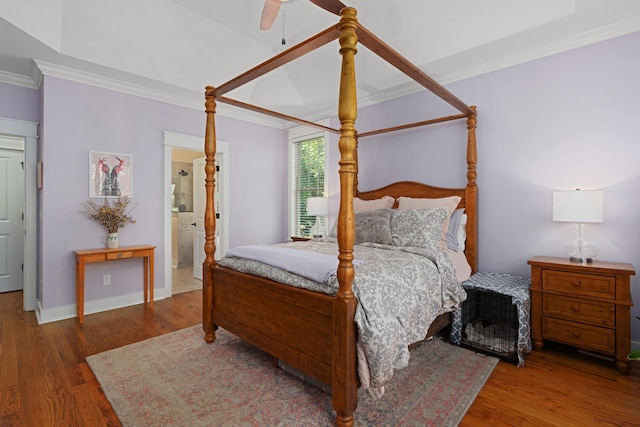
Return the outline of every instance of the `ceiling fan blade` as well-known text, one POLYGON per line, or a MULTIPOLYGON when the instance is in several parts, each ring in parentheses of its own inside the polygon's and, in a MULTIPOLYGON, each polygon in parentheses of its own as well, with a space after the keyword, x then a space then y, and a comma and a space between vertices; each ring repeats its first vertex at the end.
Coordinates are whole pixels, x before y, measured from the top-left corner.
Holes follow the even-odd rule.
POLYGON ((310 0, 311 2, 324 9, 339 16, 341 10, 347 6, 339 0, 310 0))
POLYGON ((260 30, 269 30, 272 26, 278 14, 280 8, 281 2, 280 0, 266 0, 262 13, 261 17, 260 26, 260 30))

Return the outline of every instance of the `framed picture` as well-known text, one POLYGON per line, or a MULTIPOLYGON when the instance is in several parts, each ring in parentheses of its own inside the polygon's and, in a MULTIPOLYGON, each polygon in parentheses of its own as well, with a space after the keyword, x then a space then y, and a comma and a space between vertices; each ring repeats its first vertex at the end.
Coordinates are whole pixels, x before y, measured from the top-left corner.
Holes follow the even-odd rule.
POLYGON ((93 151, 89 151, 89 198, 117 197, 124 196, 132 197, 132 156, 128 154, 119 154, 93 151))

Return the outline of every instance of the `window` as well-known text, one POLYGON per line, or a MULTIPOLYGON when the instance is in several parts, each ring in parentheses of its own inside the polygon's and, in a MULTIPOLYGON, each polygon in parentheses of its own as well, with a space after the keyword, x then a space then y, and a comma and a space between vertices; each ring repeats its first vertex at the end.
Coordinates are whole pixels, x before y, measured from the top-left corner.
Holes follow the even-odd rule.
MULTIPOLYGON (((297 137, 291 137, 290 141, 290 236, 309 236, 311 229, 316 223, 316 217, 307 215, 307 199, 311 197, 325 197, 325 137, 322 132, 314 134, 297 137)), ((290 135, 296 133, 292 131, 290 135)))

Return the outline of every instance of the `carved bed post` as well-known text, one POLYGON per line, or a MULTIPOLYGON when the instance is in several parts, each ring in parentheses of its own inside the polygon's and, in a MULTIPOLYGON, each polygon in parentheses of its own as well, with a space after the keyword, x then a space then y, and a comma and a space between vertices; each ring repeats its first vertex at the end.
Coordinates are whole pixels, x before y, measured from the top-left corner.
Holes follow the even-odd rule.
POLYGON ((355 59, 357 39, 356 27, 357 23, 356 10, 352 8, 344 8, 341 12, 341 19, 338 27, 341 32, 339 39, 342 61, 338 115, 341 123, 339 145, 341 156, 339 163, 340 187, 340 203, 337 232, 339 252, 339 263, 337 273, 339 288, 333 307, 333 340, 334 348, 333 355, 332 404, 337 413, 336 425, 343 427, 352 426, 354 421, 353 414, 357 405, 356 340, 354 318, 357 301, 352 291, 352 284, 354 276, 353 262, 353 250, 355 238, 355 222, 353 206, 354 179, 357 168, 356 159, 356 135, 355 122, 357 115, 357 100, 355 76, 355 59))
POLYGON ((467 143, 467 185, 465 191, 466 209, 469 214, 467 228, 468 231, 467 238, 472 240, 474 244, 468 246, 469 250, 465 251, 469 263, 473 273, 477 272, 478 265, 477 252, 477 234, 478 230, 477 209, 477 186, 476 181, 477 175, 476 166, 477 158, 476 135, 477 117, 476 106, 471 106, 474 112, 467 115, 468 142, 467 143))
POLYGON ((205 93, 205 110, 207 118, 206 123, 204 150, 206 158, 205 171, 205 180, 206 202, 204 222, 205 234, 205 259, 203 263, 203 290, 202 294, 203 300, 203 329, 205 333, 205 342, 212 343, 215 339, 215 333, 217 326, 213 324, 212 313, 212 280, 211 267, 217 264, 214 257, 215 251, 215 230, 216 226, 215 203, 214 199, 215 191, 215 165, 216 143, 215 116, 216 103, 213 87, 207 85, 205 93))
POLYGON ((359 171, 358 152, 358 148, 359 140, 357 134, 356 134, 354 159, 355 163, 354 181, 353 186, 353 193, 354 197, 357 197, 359 192, 359 184, 358 179, 359 171))

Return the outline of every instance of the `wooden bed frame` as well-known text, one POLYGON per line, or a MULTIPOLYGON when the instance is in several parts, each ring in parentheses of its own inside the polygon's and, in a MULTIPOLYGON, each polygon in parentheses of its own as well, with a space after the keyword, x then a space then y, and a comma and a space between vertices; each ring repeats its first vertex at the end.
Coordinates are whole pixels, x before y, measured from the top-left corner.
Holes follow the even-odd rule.
MULTIPOLYGON (((356 354, 357 331, 354 322, 357 300, 352 291, 354 272, 352 260, 355 235, 353 197, 371 200, 385 195, 433 198, 458 195, 468 217, 465 253, 473 272, 477 271, 477 212, 475 107, 469 107, 376 37, 357 21, 355 8, 343 8, 339 23, 216 88, 208 86, 205 91, 207 120, 204 151, 206 156, 205 260, 203 264, 203 327, 206 342, 214 342, 216 329, 220 326, 301 371, 332 387, 332 404, 337 414, 336 426, 353 426, 358 384, 356 354), (339 288, 337 294, 333 296, 297 288, 218 266, 215 260, 215 204, 214 200, 216 139, 215 122, 216 102, 222 102, 339 134, 340 166, 340 202, 337 231, 339 262, 337 273, 339 288), (377 134, 456 119, 466 119, 468 132, 467 145, 467 185, 463 188, 439 188, 413 182, 399 182, 376 190, 360 192, 357 188, 357 139, 377 134), (340 42, 342 62, 338 115, 341 125, 338 130, 227 98, 222 95, 337 38, 340 42), (355 127, 357 113, 354 57, 358 41, 459 110, 462 114, 358 134, 355 127)), ((448 323, 448 314, 437 319, 430 330, 430 336, 448 323)))

